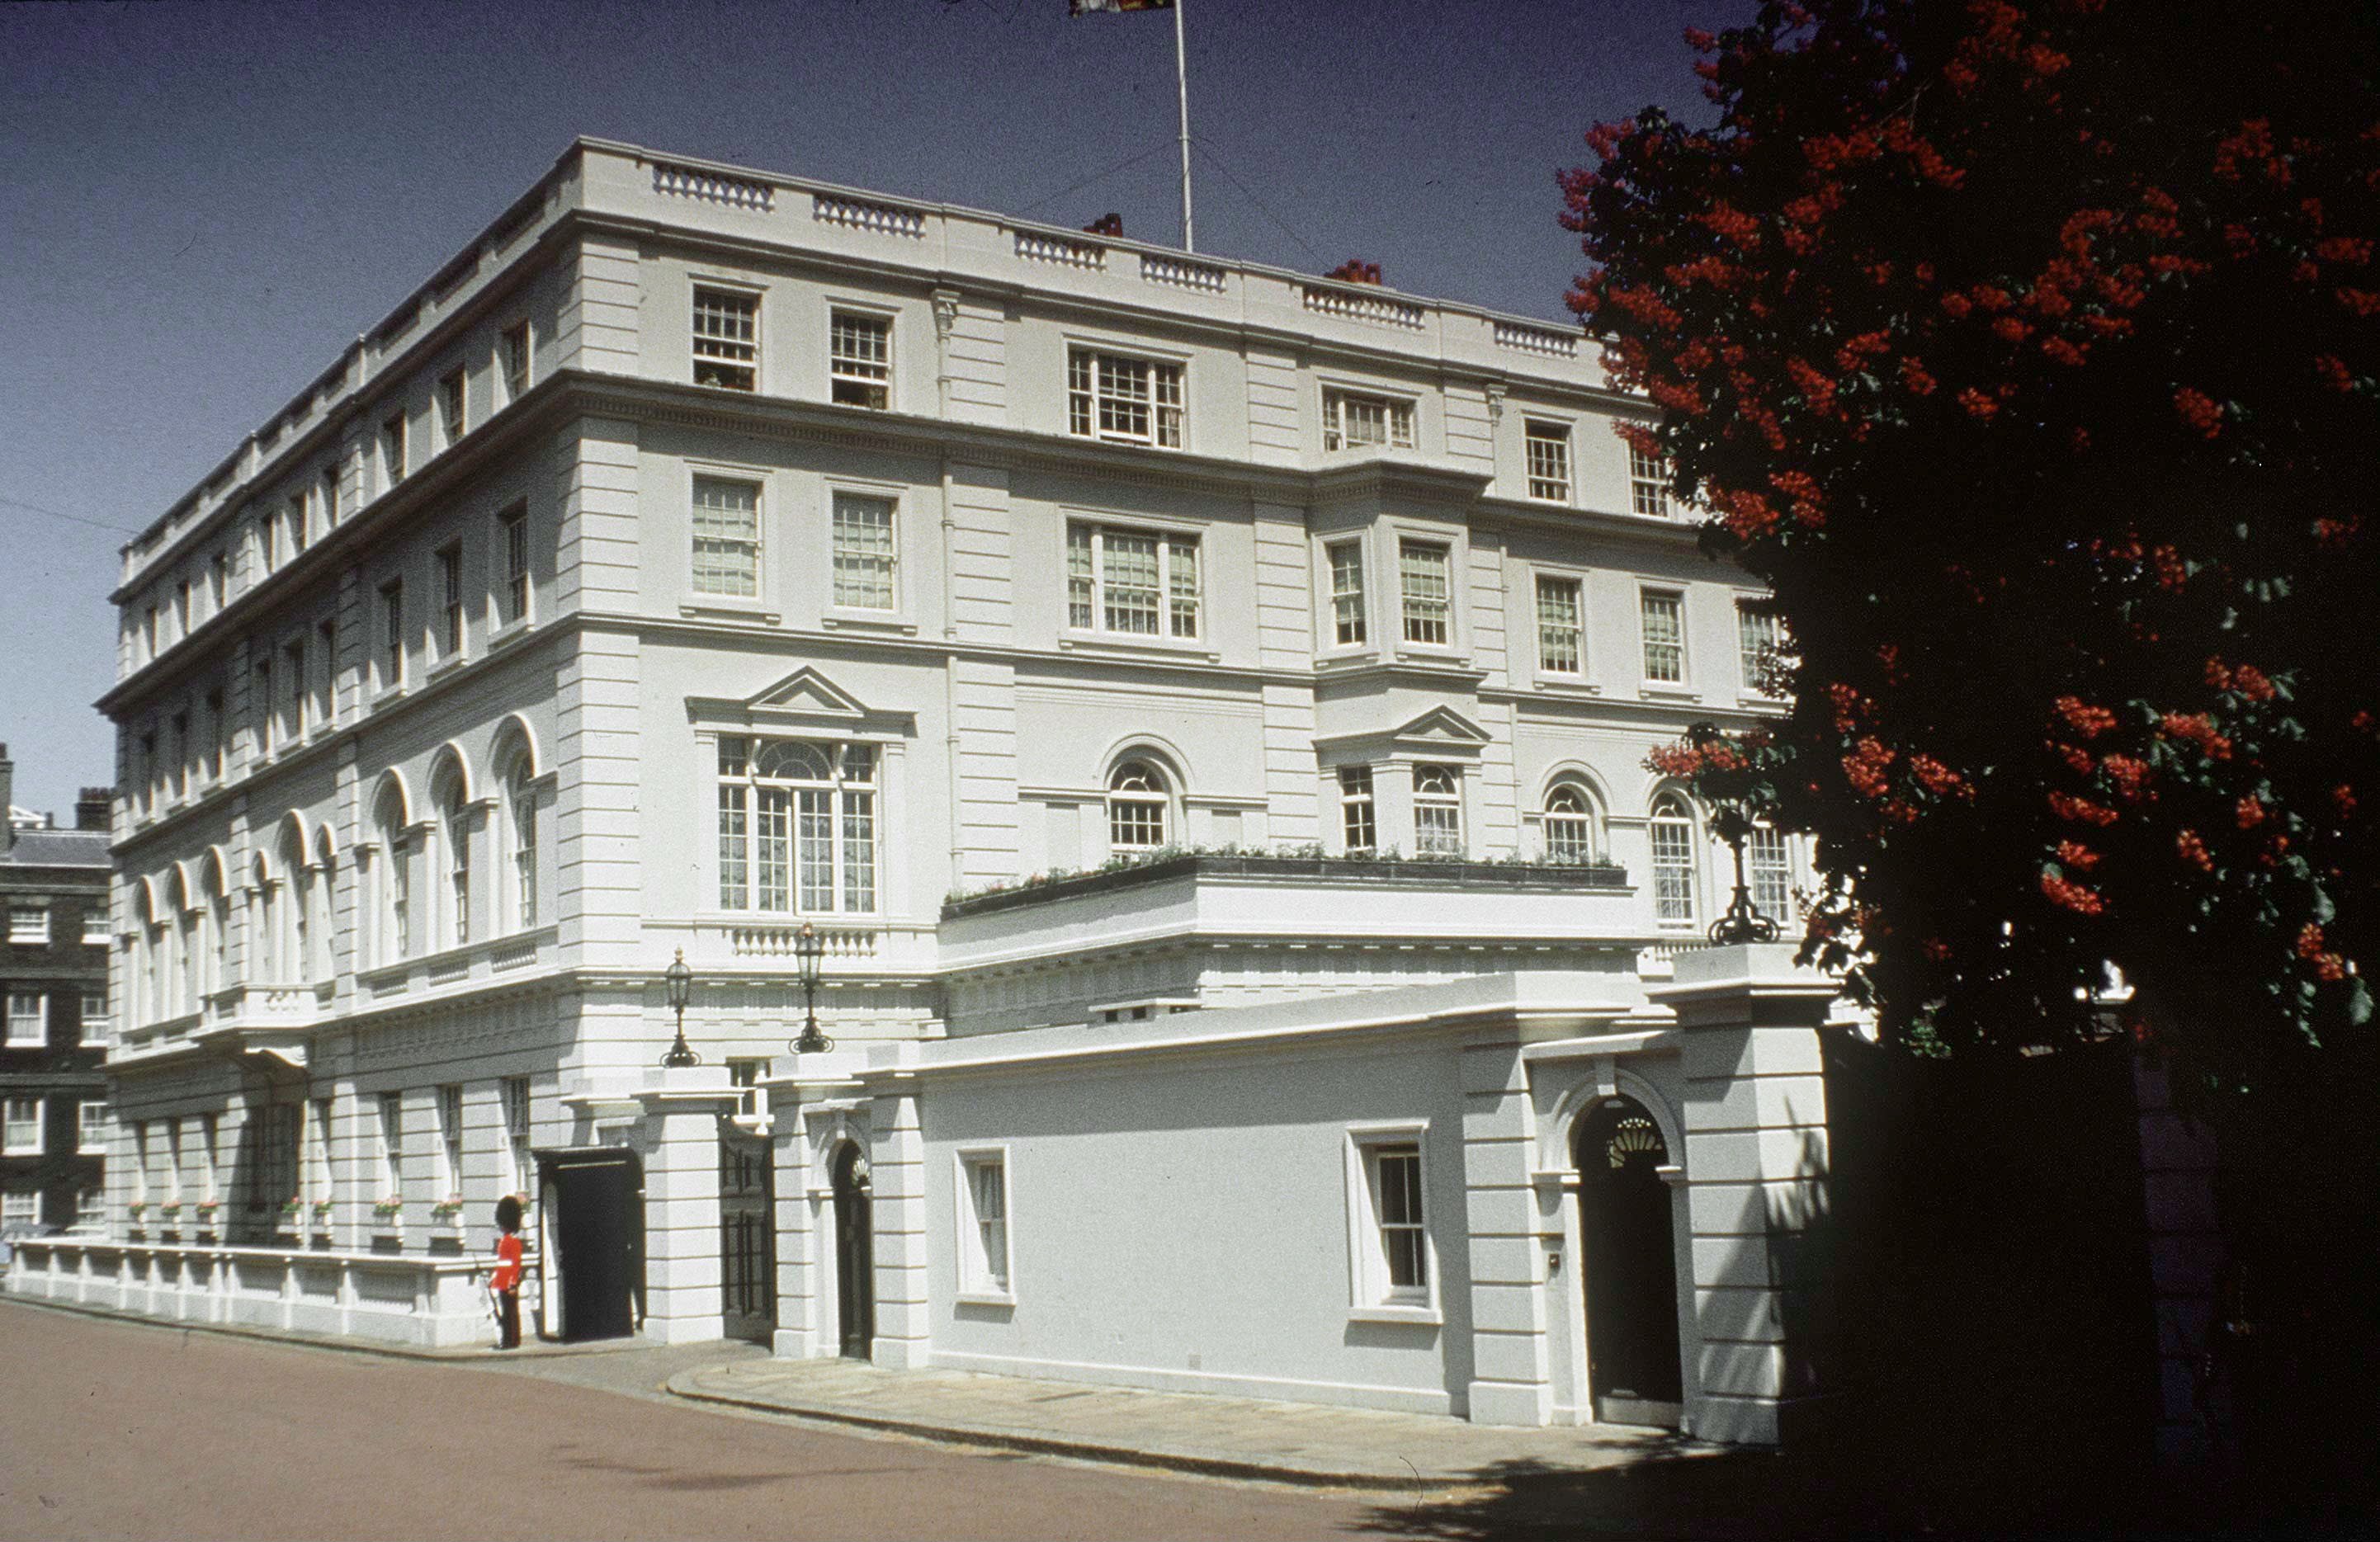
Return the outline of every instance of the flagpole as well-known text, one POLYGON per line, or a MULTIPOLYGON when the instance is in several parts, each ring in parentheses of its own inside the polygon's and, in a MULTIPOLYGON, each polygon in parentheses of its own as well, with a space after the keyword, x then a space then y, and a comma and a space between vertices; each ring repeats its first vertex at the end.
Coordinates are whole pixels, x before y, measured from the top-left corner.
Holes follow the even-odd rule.
POLYGON ((1177 81, 1180 116, 1180 139, 1182 171, 1183 248, 1185 252, 1195 252, 1191 188, 1191 157, 1186 84, 1186 51, 1183 16, 1184 0, 1173 0, 1177 52, 1177 81))

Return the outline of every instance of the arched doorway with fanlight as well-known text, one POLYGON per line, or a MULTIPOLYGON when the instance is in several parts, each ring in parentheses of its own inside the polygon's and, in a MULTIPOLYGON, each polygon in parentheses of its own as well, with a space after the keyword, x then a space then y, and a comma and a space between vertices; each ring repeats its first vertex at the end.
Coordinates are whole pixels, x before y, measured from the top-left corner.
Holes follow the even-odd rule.
POLYGON ((1576 1122, 1573 1155, 1577 1167, 1588 1376, 1597 1422, 1678 1427, 1683 1411, 1674 1207, 1669 1176, 1676 1170, 1668 1137, 1646 1107, 1633 1097, 1613 1092, 1598 1100, 1576 1122))
POLYGON ((837 1292, 837 1345, 843 1357, 871 1359, 875 1321, 872 1195, 868 1160, 856 1143, 845 1140, 835 1153, 831 1166, 837 1292))

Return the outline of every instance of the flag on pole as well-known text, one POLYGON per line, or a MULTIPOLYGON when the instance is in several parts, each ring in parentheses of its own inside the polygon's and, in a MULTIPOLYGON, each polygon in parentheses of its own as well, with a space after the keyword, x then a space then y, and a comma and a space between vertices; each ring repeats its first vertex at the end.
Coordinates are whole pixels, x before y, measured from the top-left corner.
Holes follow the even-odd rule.
POLYGON ((1175 0, 1068 0, 1070 18, 1097 13, 1123 13, 1173 8, 1175 0))

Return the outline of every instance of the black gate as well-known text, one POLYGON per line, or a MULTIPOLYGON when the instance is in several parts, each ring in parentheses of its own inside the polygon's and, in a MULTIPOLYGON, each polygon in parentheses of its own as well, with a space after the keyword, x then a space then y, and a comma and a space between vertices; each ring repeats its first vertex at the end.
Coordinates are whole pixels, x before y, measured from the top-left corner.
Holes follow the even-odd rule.
POLYGON ((634 1151, 605 1147, 537 1152, 540 1189, 540 1270, 551 1283, 545 1309, 552 1315, 543 1331, 568 1342, 631 1336, 639 1321, 645 1286, 642 1163, 634 1151))
POLYGON ((765 1141, 723 1135, 720 1144, 721 1253, 723 1331, 727 1336, 770 1344, 776 1328, 773 1187, 770 1148, 765 1141))
POLYGON ((840 1340, 841 1354, 860 1359, 871 1358, 874 1323, 872 1220, 868 1165, 857 1144, 846 1142, 838 1151, 832 1164, 833 1204, 836 1227, 840 1340))
POLYGON ((1682 1411, 1672 1196, 1658 1171, 1671 1160, 1658 1126, 1641 1104, 1626 1097, 1608 1098, 1582 1120, 1576 1139, 1590 1382, 1597 1422, 1677 1427, 1682 1411))

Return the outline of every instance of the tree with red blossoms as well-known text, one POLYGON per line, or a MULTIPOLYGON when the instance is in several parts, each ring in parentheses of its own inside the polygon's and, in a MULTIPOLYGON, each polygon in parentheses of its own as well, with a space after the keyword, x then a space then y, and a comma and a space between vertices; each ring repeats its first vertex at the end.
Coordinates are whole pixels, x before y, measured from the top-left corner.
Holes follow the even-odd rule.
POLYGON ((1784 718, 1697 776, 1706 794, 1747 802, 1814 839, 1820 888, 1804 919, 1803 953, 1875 1006, 1888 1040, 1953 1054, 2012 1052, 2106 1032, 2110 964, 2132 990, 2122 1014, 2241 1160, 2310 1149, 2301 1126, 2343 1121, 2365 1141, 2380 1067, 2367 974, 2380 960, 2380 24, 2370 3, 2262 7, 2185 0, 1808 0, 1768 4, 1742 30, 1688 36, 1718 121, 1701 128, 1651 110, 1588 135, 1597 164, 1565 174, 1566 215, 1593 265, 1569 295, 1615 379, 1659 408, 1633 435, 1710 514, 1705 543, 1769 584, 1791 641, 1784 718))

